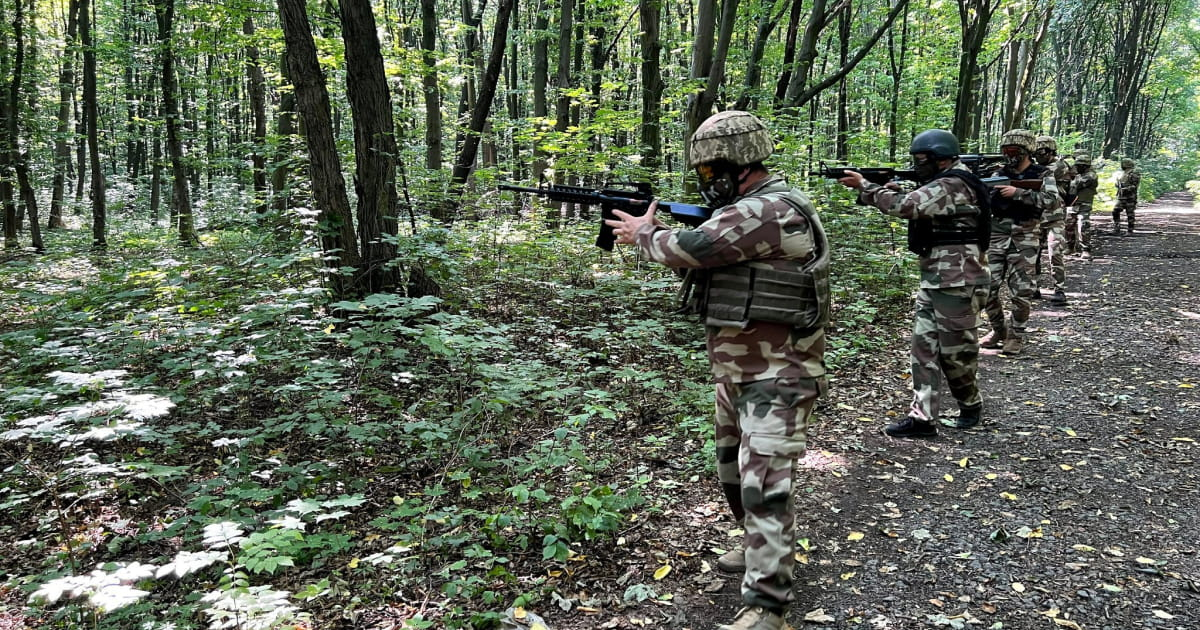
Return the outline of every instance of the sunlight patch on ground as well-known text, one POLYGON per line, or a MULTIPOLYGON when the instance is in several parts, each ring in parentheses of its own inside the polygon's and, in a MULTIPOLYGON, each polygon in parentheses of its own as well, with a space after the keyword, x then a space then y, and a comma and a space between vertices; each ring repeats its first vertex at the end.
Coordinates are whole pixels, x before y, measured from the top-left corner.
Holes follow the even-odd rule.
POLYGON ((804 457, 800 459, 798 463, 799 467, 803 469, 816 470, 826 472, 843 472, 849 468, 849 462, 845 457, 826 451, 808 451, 804 457))

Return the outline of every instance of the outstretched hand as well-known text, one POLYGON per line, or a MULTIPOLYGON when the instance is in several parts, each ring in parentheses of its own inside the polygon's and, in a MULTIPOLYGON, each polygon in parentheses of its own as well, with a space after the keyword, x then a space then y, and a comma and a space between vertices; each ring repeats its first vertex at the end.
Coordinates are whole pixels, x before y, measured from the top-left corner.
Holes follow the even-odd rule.
POLYGON ((621 210, 614 209, 613 214, 618 218, 605 220, 606 224, 612 227, 616 238, 615 243, 620 244, 632 244, 636 242, 636 235, 642 226, 647 224, 662 225, 655 217, 658 201, 652 201, 646 213, 640 216, 634 215, 621 210))

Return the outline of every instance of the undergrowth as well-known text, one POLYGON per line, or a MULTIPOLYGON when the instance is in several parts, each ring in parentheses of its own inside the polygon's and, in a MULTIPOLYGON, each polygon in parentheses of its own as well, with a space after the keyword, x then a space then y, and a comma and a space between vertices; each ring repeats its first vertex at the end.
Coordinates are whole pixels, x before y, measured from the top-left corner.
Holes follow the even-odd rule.
MULTIPOLYGON (((627 248, 610 255, 590 247, 592 225, 575 225, 550 233, 537 222, 496 218, 402 240, 403 262, 438 270, 445 292, 440 298, 382 294, 332 304, 321 287, 317 256, 305 244, 248 226, 205 233, 202 249, 178 249, 170 233, 146 228, 116 240, 107 253, 88 252, 84 231, 50 232, 47 255, 8 254, 0 287, 0 338, 5 365, 0 430, 1 615, 45 628, 331 628, 397 618, 412 627, 489 627, 511 608, 557 597, 553 576, 596 545, 608 545, 628 523, 674 506, 673 487, 712 472, 711 393, 700 325, 671 314, 677 280, 670 271, 637 260, 627 248)), ((907 317, 915 264, 902 251, 903 226, 839 200, 822 211, 834 250, 834 313, 828 361, 836 376, 887 343, 879 323, 907 317)))

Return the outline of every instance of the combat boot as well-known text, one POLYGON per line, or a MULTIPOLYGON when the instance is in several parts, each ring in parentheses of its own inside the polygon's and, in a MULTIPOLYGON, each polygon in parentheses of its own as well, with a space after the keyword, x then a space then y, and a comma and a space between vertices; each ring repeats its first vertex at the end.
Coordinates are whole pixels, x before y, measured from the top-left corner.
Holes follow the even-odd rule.
POLYGON ((1040 300, 1042 299, 1042 295, 1040 289, 1041 288, 1035 288, 1032 297, 1033 300, 1040 300))
POLYGON ((937 433, 937 429, 934 424, 927 422, 908 416, 895 423, 887 425, 884 430, 887 435, 899 438, 929 438, 936 437, 937 433))
POLYGON ((1081 251, 1080 256, 1081 259, 1087 261, 1092 259, 1092 256, 1089 250, 1085 249, 1081 251))
POLYGON ((959 429, 967 429, 976 426, 981 422, 982 402, 972 406, 967 406, 959 405, 960 413, 953 426, 959 429))
POLYGON ((745 549, 740 545, 734 549, 727 552, 719 557, 716 562, 717 568, 722 571, 727 573, 744 574, 746 570, 745 549))
POLYGON ((1057 289, 1054 293, 1050 300, 1050 304, 1056 306, 1064 306, 1068 303, 1064 291, 1061 289, 1057 289))
POLYGON ((761 607, 747 607, 740 610, 731 623, 718 626, 718 630, 791 630, 782 615, 761 607))
POLYGON ((1007 355, 1019 355, 1024 345, 1023 338, 1019 335, 1014 333, 1009 335, 1005 340, 1001 352, 1007 355))
POLYGON ((993 328, 993 330, 979 340, 979 347, 991 349, 1000 348, 1007 336, 1005 328, 993 328))

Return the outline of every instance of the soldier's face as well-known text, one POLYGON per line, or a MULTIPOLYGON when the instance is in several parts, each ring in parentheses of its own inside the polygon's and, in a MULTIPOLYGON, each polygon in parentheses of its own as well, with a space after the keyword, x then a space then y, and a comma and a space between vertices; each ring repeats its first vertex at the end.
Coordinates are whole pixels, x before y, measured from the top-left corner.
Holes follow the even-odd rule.
POLYGON ((1020 164, 1027 154, 1025 149, 1018 145, 1005 145, 1001 147, 1001 153, 1005 156, 1007 163, 1011 166, 1016 166, 1020 164))
POLYGON ((1038 164, 1045 165, 1049 164, 1053 160, 1054 152, 1047 148, 1040 149, 1035 152, 1034 157, 1038 164))
POLYGON ((937 173, 939 169, 936 159, 931 155, 927 153, 911 153, 914 171, 921 182, 926 182, 932 179, 937 173))

